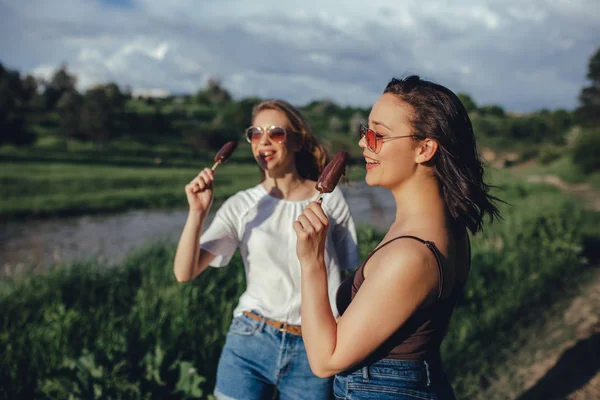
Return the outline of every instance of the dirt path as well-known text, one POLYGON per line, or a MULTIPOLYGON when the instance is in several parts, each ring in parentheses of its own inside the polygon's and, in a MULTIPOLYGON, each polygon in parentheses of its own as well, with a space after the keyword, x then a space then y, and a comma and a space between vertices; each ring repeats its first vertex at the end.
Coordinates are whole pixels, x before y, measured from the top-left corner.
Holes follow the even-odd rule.
POLYGON ((531 333, 527 342, 521 347, 522 351, 507 360, 506 365, 489 387, 477 398, 489 400, 503 399, 534 400, 567 399, 571 400, 600 400, 600 268, 596 269, 582 286, 578 294, 567 303, 554 306, 542 327, 531 333))
POLYGON ((553 185, 564 191, 572 194, 581 198, 585 201, 586 206, 593 210, 600 211, 600 195, 593 189, 589 183, 575 184, 570 184, 563 181, 557 176, 553 175, 532 175, 527 178, 527 181, 533 183, 545 183, 553 185))
MULTIPOLYGON (((488 388, 479 398, 488 400, 501 399, 534 400, 566 399, 573 400, 600 400, 600 266, 590 270, 590 277, 582 285, 576 295, 566 302, 552 306, 545 318, 543 326, 532 333, 520 352, 511 357, 488 388)), ((586 207, 600 212, 600 195, 588 184, 567 184, 555 175, 529 176, 528 181, 552 184, 583 199, 586 207)))

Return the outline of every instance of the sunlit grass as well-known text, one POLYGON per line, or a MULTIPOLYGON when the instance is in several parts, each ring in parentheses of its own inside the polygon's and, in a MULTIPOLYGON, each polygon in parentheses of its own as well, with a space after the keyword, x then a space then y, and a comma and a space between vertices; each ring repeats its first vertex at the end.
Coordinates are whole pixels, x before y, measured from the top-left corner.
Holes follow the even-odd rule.
MULTIPOLYGON (((198 174, 200 168, 133 167, 58 163, 14 163, 0 162, 0 216, 81 214, 87 212, 127 210, 133 208, 180 207, 187 205, 183 187, 198 174)), ((221 201, 240 190, 248 188, 258 183, 259 177, 258 167, 251 165, 241 166, 230 162, 218 167, 215 179, 215 201, 221 201)))
MULTIPOLYGON (((173 245, 157 244, 134 253, 119 265, 110 267, 94 260, 49 268, 47 273, 10 278, 0 284, 0 346, 4 349, 0 362, 0 381, 13 383, 6 389, 8 397, 98 398, 194 397, 205 397, 213 388, 217 362, 234 306, 245 284, 241 259, 237 254, 227 268, 208 271, 192 283, 177 284, 172 273, 173 245)), ((582 277, 586 267, 582 254, 584 244, 583 231, 590 218, 578 206, 563 197, 550 186, 509 185, 502 192, 511 205, 502 205, 504 220, 487 227, 484 233, 472 237, 473 249, 472 270, 464 297, 459 301, 443 350, 445 365, 460 398, 474 398, 483 385, 481 377, 486 375, 512 351, 518 351, 512 341, 515 333, 527 325, 548 304, 563 294, 567 287, 582 277)), ((359 230, 359 247, 362 260, 382 238, 382 234, 362 226, 359 230)), ((238 172, 232 167, 221 170, 225 176, 238 172)), ((587 233, 598 236, 597 227, 591 227, 587 233)), ((501 174, 494 179, 502 181, 501 174)))

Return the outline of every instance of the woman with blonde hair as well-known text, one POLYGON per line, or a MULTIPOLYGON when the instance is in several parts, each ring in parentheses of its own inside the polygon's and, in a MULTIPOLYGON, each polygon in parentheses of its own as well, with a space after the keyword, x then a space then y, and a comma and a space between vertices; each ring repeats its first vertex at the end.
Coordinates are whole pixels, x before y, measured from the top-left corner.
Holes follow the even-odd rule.
MULTIPOLYGON (((209 266, 222 267, 228 264, 235 251, 239 248, 245 268, 247 287, 239 300, 218 365, 215 394, 218 399, 271 399, 276 386, 281 399, 326 399, 332 396, 332 379, 316 377, 310 369, 302 337, 300 282, 301 276, 299 260, 296 256, 296 240, 292 224, 317 194, 315 183, 327 160, 326 150, 318 142, 302 114, 290 104, 281 100, 263 101, 253 108, 252 125, 246 130, 245 135, 261 173, 261 182, 252 188, 241 191, 226 200, 217 212, 210 226, 201 234, 205 220, 212 204, 214 175, 211 169, 204 169, 185 188, 190 210, 175 256, 174 271, 178 282, 193 280, 209 266)), ((334 291, 340 282, 340 269, 355 267, 358 260, 355 227, 342 192, 338 188, 325 199, 323 209, 331 224, 330 233, 325 240, 324 257, 326 280, 334 291)), ((337 315, 336 305, 332 301, 329 311, 337 315)))

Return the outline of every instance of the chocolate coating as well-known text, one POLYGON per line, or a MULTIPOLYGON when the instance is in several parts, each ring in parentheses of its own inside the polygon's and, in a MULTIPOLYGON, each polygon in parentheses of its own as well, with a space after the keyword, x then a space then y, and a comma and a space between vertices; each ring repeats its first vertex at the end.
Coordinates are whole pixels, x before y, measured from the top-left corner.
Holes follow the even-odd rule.
POLYGON ((349 153, 345 151, 339 151, 334 157, 324 168, 316 184, 316 189, 323 193, 329 193, 333 191, 342 175, 344 174, 349 158, 349 153))
POLYGON ((231 141, 229 142, 228 142, 224 145, 222 147, 217 153, 214 158, 214 162, 224 163, 227 161, 237 147, 237 142, 231 141))

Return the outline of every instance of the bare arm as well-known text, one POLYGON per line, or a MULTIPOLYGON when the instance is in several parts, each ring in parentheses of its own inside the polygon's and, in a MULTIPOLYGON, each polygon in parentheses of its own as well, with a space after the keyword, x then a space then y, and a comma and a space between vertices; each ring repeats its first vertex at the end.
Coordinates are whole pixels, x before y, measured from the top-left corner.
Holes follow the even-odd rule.
POLYGON ((423 249, 410 242, 401 242, 390 244, 376 253, 369 261, 369 275, 346 311, 336 324, 329 303, 326 273, 321 243, 324 243, 327 228, 324 215, 316 203, 312 203, 294 225, 298 237, 297 252, 302 268, 302 333, 311 369, 317 376, 327 377, 348 369, 363 360, 373 352, 401 326, 406 322, 415 311, 435 294, 438 282, 436 261, 423 249))
POLYGON ((360 362, 372 353, 409 319, 412 314, 430 298, 437 288, 437 271, 435 265, 431 265, 424 254, 414 252, 414 244, 397 243, 388 246, 369 260, 372 267, 368 277, 337 324, 333 323, 331 310, 324 307, 327 293, 319 289, 323 286, 324 278, 314 266, 302 264, 302 331, 311 368, 317 376, 327 377, 348 369, 360 362), (404 247, 404 251, 393 250, 404 247))
POLYGON ((175 257, 174 264, 174 273, 178 282, 186 282, 194 279, 204 271, 215 257, 213 254, 200 248, 199 240, 206 217, 206 213, 190 211, 180 238, 175 257))
POLYGON ((214 175, 211 169, 206 168, 197 175, 189 184, 185 186, 185 190, 190 209, 177 249, 174 262, 174 273, 178 282, 186 282, 192 280, 205 270, 209 264, 216 256, 211 253, 201 249, 199 241, 203 226, 213 201, 213 185, 214 175))

